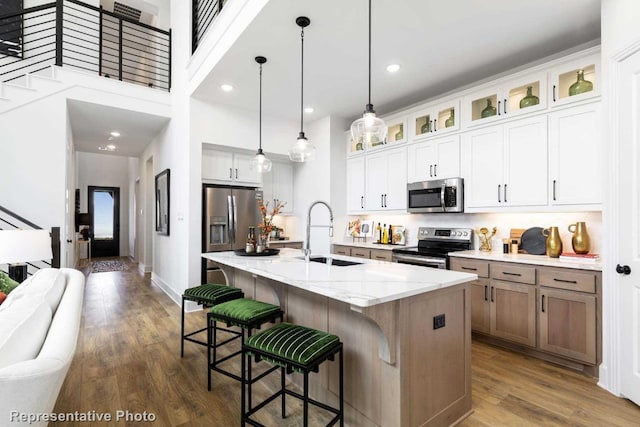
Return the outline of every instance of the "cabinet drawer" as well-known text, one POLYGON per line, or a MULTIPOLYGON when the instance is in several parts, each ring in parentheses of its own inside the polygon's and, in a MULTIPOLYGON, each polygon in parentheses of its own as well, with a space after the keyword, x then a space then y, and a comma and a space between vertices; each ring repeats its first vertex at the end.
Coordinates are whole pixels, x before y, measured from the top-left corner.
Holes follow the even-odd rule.
POLYGON ((374 249, 370 250, 370 258, 372 259, 386 261, 392 262, 392 252, 387 250, 372 250, 374 249))
POLYGON ((303 248, 303 244, 300 242, 297 242, 293 243, 287 243, 286 242, 285 247, 290 248, 297 249, 301 249, 303 248))
POLYGON ((351 256, 353 257, 366 258, 370 258, 370 252, 372 252, 368 249, 353 247, 351 249, 351 256))
POLYGON ((464 259, 452 257, 450 261, 451 270, 463 272, 475 273, 480 277, 489 277, 489 264, 487 261, 471 259, 464 259))
POLYGON ((596 282, 598 273, 596 272, 571 270, 567 269, 541 268, 538 273, 538 283, 542 286, 592 293, 596 293, 596 282))
POLYGON ((283 242, 278 242, 270 241, 269 244, 269 248, 282 248, 286 247, 285 243, 283 242))
POLYGON ((351 248, 347 246, 338 245, 334 245, 333 248, 333 253, 342 255, 351 256, 351 248))
POLYGON ((495 263, 491 263, 491 278, 508 281, 530 284, 535 284, 536 271, 535 267, 511 264, 495 263))

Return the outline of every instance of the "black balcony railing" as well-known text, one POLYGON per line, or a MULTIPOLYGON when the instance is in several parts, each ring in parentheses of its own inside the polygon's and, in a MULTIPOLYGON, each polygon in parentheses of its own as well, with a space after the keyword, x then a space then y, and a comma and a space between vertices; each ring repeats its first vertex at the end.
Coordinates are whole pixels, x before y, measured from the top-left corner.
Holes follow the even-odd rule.
POLYGON ((7 82, 16 80, 28 73, 38 72, 52 65, 75 68, 111 78, 170 91, 171 85, 171 32, 159 29, 75 0, 57 0, 40 6, 24 9, 20 12, 0 16, 0 81, 7 82))
POLYGON ((212 23, 221 11, 227 0, 192 0, 192 54, 196 50, 207 31, 212 23))

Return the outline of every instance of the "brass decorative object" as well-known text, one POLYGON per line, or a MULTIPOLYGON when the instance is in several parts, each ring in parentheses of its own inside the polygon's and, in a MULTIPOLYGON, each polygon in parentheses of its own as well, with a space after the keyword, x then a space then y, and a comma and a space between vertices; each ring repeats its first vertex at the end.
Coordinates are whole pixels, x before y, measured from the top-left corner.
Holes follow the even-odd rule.
POLYGON ((569 225, 568 230, 573 233, 572 240, 572 245, 573 249, 576 254, 587 254, 590 249, 590 238, 587 232, 586 226, 586 222, 577 222, 574 224, 569 225))
POLYGON ((542 230, 542 234, 547 237, 546 244, 546 255, 553 258, 558 258, 562 252, 563 247, 558 228, 559 227, 553 226, 542 230))
POLYGON ((497 227, 493 227, 492 231, 489 235, 489 230, 485 227, 483 227, 477 230, 478 236, 480 242, 480 246, 479 251, 490 252, 492 251, 492 245, 491 241, 492 237, 496 234, 497 227))

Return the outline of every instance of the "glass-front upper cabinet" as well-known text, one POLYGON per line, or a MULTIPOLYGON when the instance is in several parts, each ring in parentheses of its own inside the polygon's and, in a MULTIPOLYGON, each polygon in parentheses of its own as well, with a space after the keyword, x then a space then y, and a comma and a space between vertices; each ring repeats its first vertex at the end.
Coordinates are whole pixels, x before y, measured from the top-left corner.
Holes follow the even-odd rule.
POLYGON ((499 85, 488 87, 483 90, 473 93, 465 97, 463 102, 465 114, 464 120, 465 124, 471 126, 479 124, 484 124, 494 121, 523 114, 530 113, 547 107, 547 86, 546 73, 541 72, 536 74, 523 76, 509 80, 499 85))
POLYGON ((459 99, 455 99, 450 101, 435 105, 428 106, 423 109, 419 109, 412 114, 409 119, 410 137, 412 141, 416 140, 420 140, 439 135, 459 129, 459 99))
POLYGON ((344 133, 347 149, 347 155, 349 156, 364 153, 364 149, 365 149, 363 141, 357 142, 353 139, 350 129, 344 133))
POLYGON ((393 116, 389 117, 382 117, 386 124, 388 129, 387 136, 385 143, 389 145, 394 144, 403 143, 407 141, 407 137, 406 126, 407 121, 405 116, 393 116))
POLYGON ((553 68, 550 72, 550 81, 549 96, 551 100, 551 105, 555 106, 578 101, 589 98, 595 97, 600 95, 600 54, 593 54, 588 56, 564 63, 553 68))

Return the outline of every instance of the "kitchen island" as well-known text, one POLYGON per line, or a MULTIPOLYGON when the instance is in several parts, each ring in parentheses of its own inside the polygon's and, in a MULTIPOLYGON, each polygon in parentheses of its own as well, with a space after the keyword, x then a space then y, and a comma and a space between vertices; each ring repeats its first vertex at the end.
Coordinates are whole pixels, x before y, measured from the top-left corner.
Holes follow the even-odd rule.
MULTIPOLYGON (((476 279, 477 275, 387 262, 332 255, 333 259, 357 262, 353 265, 341 266, 315 262, 305 262, 298 250, 283 248, 277 256, 239 256, 231 252, 206 253, 201 256, 220 264, 229 284, 241 288, 247 297, 279 305, 284 309, 287 321, 330 332, 340 337, 345 347, 344 393, 347 426, 442 426, 456 424, 471 412, 470 350, 471 344, 469 282, 476 279)), ((330 363, 311 379, 311 393, 318 399, 335 404, 338 390, 338 370, 336 364, 330 363)), ((300 384, 294 373, 291 379, 300 384)))

